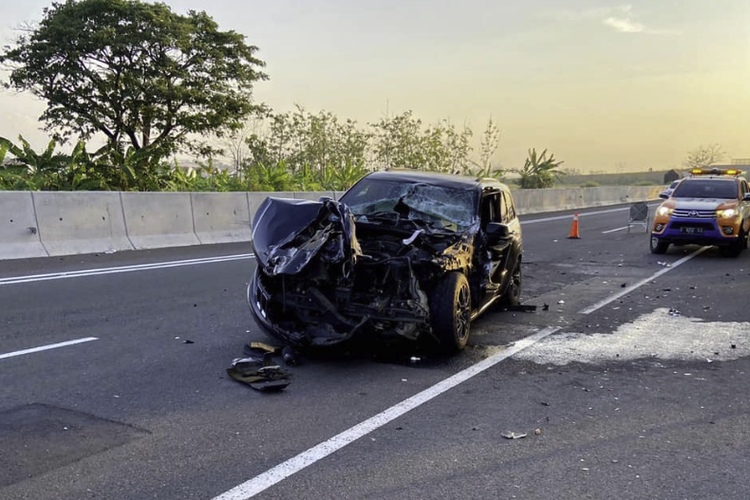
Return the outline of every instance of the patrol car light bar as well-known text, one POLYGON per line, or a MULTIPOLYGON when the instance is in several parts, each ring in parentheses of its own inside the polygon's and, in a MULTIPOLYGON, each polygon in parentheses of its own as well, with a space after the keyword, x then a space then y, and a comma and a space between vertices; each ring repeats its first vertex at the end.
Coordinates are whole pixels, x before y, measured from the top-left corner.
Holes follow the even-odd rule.
POLYGON ((741 175, 744 173, 737 169, 717 169, 719 168, 707 169, 695 168, 691 170, 691 175, 723 175, 736 176, 741 175))

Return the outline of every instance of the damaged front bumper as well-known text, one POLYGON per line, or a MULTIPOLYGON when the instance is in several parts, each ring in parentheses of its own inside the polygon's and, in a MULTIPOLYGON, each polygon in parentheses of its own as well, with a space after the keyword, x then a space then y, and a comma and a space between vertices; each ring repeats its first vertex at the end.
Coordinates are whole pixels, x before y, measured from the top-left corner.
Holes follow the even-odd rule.
POLYGON ((414 277, 410 286, 415 294, 413 298, 395 298, 370 294, 358 296, 361 301, 351 300, 352 294, 357 295, 348 287, 324 292, 312 284, 307 284, 304 289, 290 285, 290 291, 273 291, 264 286, 262 274, 257 269, 247 289, 248 305, 257 323, 271 336, 286 343, 300 347, 333 345, 347 341, 356 336, 400 337, 415 341, 421 331, 429 329, 430 319, 427 295, 422 291, 414 277))

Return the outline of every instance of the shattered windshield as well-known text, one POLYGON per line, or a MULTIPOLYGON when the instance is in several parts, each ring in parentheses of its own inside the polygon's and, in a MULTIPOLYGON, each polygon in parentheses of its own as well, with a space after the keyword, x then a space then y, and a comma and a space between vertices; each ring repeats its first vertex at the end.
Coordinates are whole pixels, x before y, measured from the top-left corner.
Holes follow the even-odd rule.
POLYGON ((369 180, 360 183, 347 193, 341 201, 349 206, 353 214, 359 218, 364 216, 365 220, 380 216, 392 216, 396 215, 413 220, 420 220, 443 229, 454 231, 464 231, 474 222, 476 212, 477 194, 476 190, 451 188, 423 183, 410 183, 382 180, 369 180))
POLYGON ((710 180, 691 180, 687 182, 682 182, 671 195, 676 198, 705 198, 736 199, 738 195, 737 183, 733 180, 719 180, 714 179, 710 180))

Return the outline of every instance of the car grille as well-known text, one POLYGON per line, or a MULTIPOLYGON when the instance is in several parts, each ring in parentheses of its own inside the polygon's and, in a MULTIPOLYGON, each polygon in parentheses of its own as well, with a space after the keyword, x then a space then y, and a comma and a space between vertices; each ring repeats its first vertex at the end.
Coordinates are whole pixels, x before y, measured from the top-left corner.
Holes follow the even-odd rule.
POLYGON ((674 209, 672 215, 673 217, 698 218, 716 218, 716 210, 702 210, 680 209, 674 209))

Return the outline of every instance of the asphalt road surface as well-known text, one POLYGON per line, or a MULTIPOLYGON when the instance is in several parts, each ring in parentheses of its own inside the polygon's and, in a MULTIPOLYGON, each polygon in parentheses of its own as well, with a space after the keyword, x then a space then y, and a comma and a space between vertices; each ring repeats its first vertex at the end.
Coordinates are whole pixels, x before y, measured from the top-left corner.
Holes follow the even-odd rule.
POLYGON ((462 354, 447 358, 424 356, 412 364, 406 351, 390 359, 356 352, 303 359, 303 365, 290 368, 293 383, 280 394, 262 394, 227 377, 226 369, 248 341, 269 341, 253 322, 245 302, 245 288, 255 263, 246 244, 0 262, 0 499, 242 499, 491 499, 750 499, 750 250, 735 258, 722 258, 715 248, 674 247, 664 256, 651 255, 643 228, 627 232, 625 207, 581 210, 579 240, 567 239, 572 219, 570 212, 524 217, 524 303, 538 306, 536 312, 494 311, 473 323, 472 343, 462 354))

